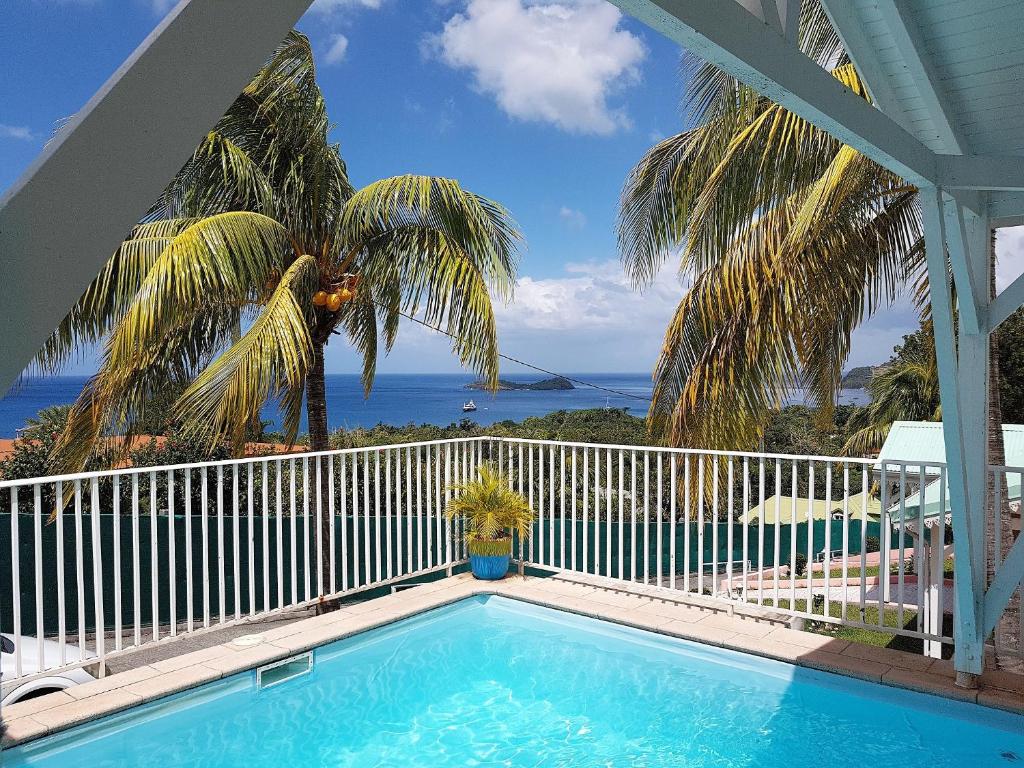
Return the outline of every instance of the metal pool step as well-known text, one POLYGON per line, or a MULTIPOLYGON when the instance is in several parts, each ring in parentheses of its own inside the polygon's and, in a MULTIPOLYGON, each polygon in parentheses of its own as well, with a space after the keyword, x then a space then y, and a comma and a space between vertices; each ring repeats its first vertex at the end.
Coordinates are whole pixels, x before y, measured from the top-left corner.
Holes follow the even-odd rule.
POLYGON ((313 667, 313 651, 308 652, 274 662, 256 669, 256 684, 258 690, 266 689, 297 678, 310 673, 313 667))

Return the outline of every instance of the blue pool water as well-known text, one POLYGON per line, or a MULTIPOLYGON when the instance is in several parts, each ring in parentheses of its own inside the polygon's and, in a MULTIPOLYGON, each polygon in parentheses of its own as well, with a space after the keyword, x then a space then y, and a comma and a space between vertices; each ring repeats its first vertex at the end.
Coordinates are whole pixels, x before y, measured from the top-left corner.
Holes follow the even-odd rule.
POLYGON ((770 662, 495 597, 477 598, 319 649, 311 675, 257 692, 251 672, 3 754, 3 767, 244 768, 515 766, 547 767, 614 766, 733 768, 811 765, 833 768, 887 765, 902 768, 974 768, 1024 766, 1024 718, 770 662))

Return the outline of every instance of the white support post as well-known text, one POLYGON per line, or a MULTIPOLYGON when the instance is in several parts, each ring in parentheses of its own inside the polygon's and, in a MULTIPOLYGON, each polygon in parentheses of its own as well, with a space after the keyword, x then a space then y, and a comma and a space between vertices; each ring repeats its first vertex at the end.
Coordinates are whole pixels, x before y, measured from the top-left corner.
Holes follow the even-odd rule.
MULTIPOLYGON (((952 287, 948 276, 945 204, 941 188, 930 187, 921 190, 933 320, 943 413, 944 433, 954 534, 956 617, 954 632, 956 648, 954 661, 958 684, 972 688, 983 667, 984 632, 981 622, 985 579, 984 525, 987 459, 988 331, 983 322, 980 333, 969 333, 962 327, 958 341, 954 336, 952 287)), ((958 239, 949 250, 954 275, 964 276, 978 286, 988 286, 988 217, 972 217, 965 227, 965 237, 958 239)), ((987 310, 987 291, 972 294, 978 301, 973 308, 982 318, 987 310)), ((970 287, 958 285, 958 296, 965 301, 972 295, 970 287)))

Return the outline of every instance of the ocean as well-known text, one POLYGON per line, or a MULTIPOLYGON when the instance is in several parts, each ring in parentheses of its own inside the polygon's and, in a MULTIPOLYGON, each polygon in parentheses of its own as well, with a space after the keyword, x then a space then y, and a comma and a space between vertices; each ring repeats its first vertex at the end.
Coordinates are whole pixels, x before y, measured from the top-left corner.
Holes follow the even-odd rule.
MULTIPOLYGON (((566 374, 625 394, 620 395, 578 385, 572 390, 532 391, 503 391, 494 395, 465 388, 476 378, 467 374, 379 374, 370 397, 364 398, 358 374, 334 374, 326 377, 329 422, 331 429, 422 423, 446 425, 466 417, 484 426, 503 420, 519 421, 532 416, 542 416, 554 411, 594 408, 628 408, 631 414, 642 418, 646 413, 652 391, 650 375, 645 373, 607 373, 603 374, 566 374), (471 398, 477 404, 477 411, 464 413, 461 406, 471 398)), ((26 378, 0 401, 0 438, 9 438, 43 407, 74 402, 86 381, 85 377, 26 378)), ((868 398, 863 390, 843 390, 839 399, 842 404, 865 404, 868 398)), ((277 429, 281 424, 276 407, 267 406, 263 417, 277 429)), ((545 377, 539 375, 503 375, 504 379, 520 382, 535 382, 545 377)), ((801 394, 797 391, 788 401, 796 403, 802 402, 801 394)))

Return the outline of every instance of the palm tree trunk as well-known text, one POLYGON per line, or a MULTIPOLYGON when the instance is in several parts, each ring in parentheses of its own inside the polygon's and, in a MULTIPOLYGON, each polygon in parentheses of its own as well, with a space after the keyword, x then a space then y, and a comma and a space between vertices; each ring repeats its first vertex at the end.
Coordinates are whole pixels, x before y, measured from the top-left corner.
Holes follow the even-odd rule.
MULTIPOLYGON (((326 401, 324 363, 324 344, 314 339, 312 364, 307 374, 306 385, 306 401, 310 448, 314 452, 329 450, 329 434, 326 401)), ((322 457, 315 459, 320 465, 319 504, 321 523, 318 535, 322 576, 321 590, 323 594, 329 594, 331 590, 331 566, 332 560, 329 547, 331 524, 329 511, 331 494, 329 466, 330 458, 322 457)))
MULTIPOLYGON (((1004 560, 1013 544, 1012 522, 1005 474, 991 473, 987 477, 985 538, 986 542, 986 582, 990 584, 995 576, 997 565, 1004 560), (996 509, 996 482, 1002 484, 998 496, 1000 503, 996 509)), ((999 335, 996 329, 989 336, 988 362, 989 368, 987 421, 988 449, 988 463, 995 466, 1005 466, 1005 457, 1000 396, 999 335)), ((1019 659, 1004 656, 999 649, 1016 648, 1019 631, 1019 599, 1015 593, 995 628, 996 663, 998 667, 1017 667, 1020 663, 1019 659)), ((996 296, 995 273, 995 247, 994 234, 989 240, 990 256, 989 288, 991 297, 996 296)))

